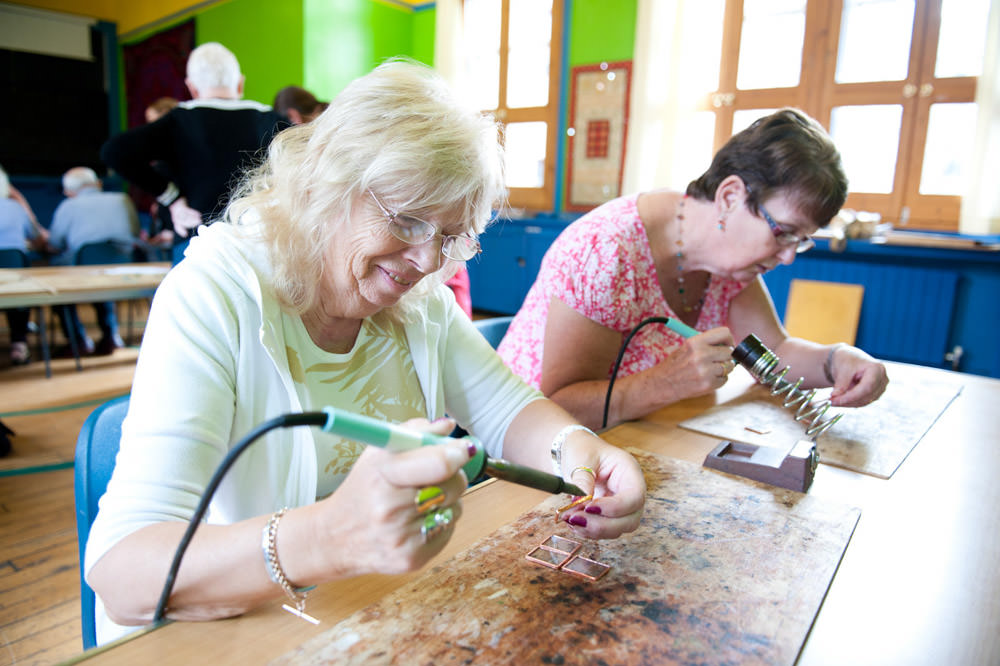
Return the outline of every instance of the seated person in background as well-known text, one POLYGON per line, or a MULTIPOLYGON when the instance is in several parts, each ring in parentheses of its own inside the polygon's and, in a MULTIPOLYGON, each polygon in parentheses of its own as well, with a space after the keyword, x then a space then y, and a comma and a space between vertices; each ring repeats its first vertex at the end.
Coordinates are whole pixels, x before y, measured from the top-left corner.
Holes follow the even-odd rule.
POLYGON ((276 112, 288 118, 292 124, 297 125, 305 123, 314 119, 327 107, 327 103, 321 102, 309 91, 297 86, 286 86, 276 94, 272 106, 276 112))
MULTIPOLYGON (((131 184, 130 193, 139 212, 149 211, 149 227, 140 229, 139 237, 146 245, 147 258, 170 260, 169 256, 175 237, 168 207, 161 207, 150 192, 131 184)), ((145 109, 144 114, 147 123, 155 122, 171 111, 180 103, 178 99, 166 96, 158 98, 145 109)), ((166 178, 170 178, 169 170, 166 164, 161 161, 154 161, 150 166, 166 178)))
POLYGON ((811 387, 833 386, 832 403, 838 406, 861 406, 879 398, 888 383, 885 367, 860 349, 845 345, 823 345, 788 336, 778 319, 761 275, 780 263, 787 264, 814 244, 808 236, 831 221, 846 200, 847 182, 838 152, 822 126, 798 110, 783 109, 763 118, 730 139, 716 155, 707 172, 688 185, 686 194, 662 189, 618 198, 590 212, 565 229, 546 253, 538 276, 497 351, 514 371, 590 427, 600 427, 610 375, 624 338, 644 319, 656 316, 677 318, 703 333, 687 340, 661 325, 647 325, 632 339, 621 364, 610 403, 608 426, 640 417, 668 404, 722 387, 734 365, 730 355, 734 343, 753 333, 811 387))
POLYGON ((471 318, 473 314, 471 299, 470 280, 468 272, 464 262, 462 262, 452 276, 445 281, 445 285, 451 289, 460 308, 471 318))
MULTIPOLYGON (((122 192, 103 192, 101 182, 94 171, 87 167, 76 167, 67 171, 62 178, 63 190, 67 198, 59 204, 53 215, 49 241, 49 251, 60 254, 52 260, 53 264, 72 265, 80 248, 87 244, 111 241, 121 245, 123 250, 130 255, 135 244, 139 228, 137 213, 131 199, 122 192)), ((62 315, 63 330, 68 340, 74 335, 81 354, 107 355, 125 345, 119 334, 114 302, 93 303, 102 335, 96 347, 78 318, 75 305, 57 309, 62 315)), ((67 355, 64 349, 60 355, 67 355)))
MULTIPOLYGON (((6 172, 0 166, 0 249, 11 249, 27 252, 29 248, 42 249, 48 236, 47 231, 39 225, 27 201, 11 186, 6 172)), ((12 308, 4 311, 7 318, 11 341, 10 358, 12 365, 24 365, 30 361, 30 352, 27 342, 27 336, 30 313, 29 308, 12 308)))
MULTIPOLYGON (((488 453, 571 478, 595 498, 568 512, 565 522, 583 538, 614 538, 639 526, 646 485, 634 457, 581 428, 567 413, 508 370, 441 282, 450 261, 464 261, 478 252, 478 237, 503 193, 502 154, 494 121, 464 107, 431 68, 393 60, 347 86, 318 119, 278 134, 264 162, 231 201, 224 220, 203 229, 156 292, 142 345, 115 470, 92 528, 85 558, 86 579, 97 593, 98 641, 104 642, 151 620, 175 549, 209 479, 230 448, 255 427, 280 414, 334 407, 446 436, 459 423, 482 441, 488 453)), ((460 497, 468 481, 460 469, 471 453, 463 440, 397 453, 360 444, 313 428, 272 430, 238 458, 212 499, 206 522, 194 535, 169 600, 168 618, 206 620, 235 616, 283 594, 282 580, 291 585, 287 593, 304 603, 295 588, 373 573, 399 573, 418 569, 443 548, 461 514, 460 497), (432 485, 441 499, 433 515, 417 505, 418 491, 432 485)))

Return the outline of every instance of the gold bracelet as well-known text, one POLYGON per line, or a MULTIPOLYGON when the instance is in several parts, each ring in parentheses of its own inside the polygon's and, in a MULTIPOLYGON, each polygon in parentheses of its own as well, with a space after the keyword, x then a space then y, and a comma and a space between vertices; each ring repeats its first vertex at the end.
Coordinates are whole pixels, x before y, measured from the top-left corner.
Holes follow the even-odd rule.
POLYGON ((267 571, 272 582, 278 584, 289 598, 295 605, 294 610, 286 604, 282 607, 299 617, 315 624, 320 622, 304 612, 306 599, 312 587, 295 589, 288 580, 282 568, 277 554, 276 543, 276 538, 279 522, 288 509, 285 507, 272 514, 262 531, 262 547, 267 571))

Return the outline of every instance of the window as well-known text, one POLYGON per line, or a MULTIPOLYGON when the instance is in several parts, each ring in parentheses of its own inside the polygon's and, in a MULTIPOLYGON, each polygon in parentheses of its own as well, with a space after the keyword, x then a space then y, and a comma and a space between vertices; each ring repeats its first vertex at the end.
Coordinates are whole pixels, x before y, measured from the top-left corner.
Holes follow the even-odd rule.
POLYGON ((559 69, 561 46, 563 0, 465 0, 463 5, 465 78, 467 91, 479 108, 494 114, 503 127, 509 202, 512 207, 539 210, 550 210, 554 207, 559 69))
POLYGON ((825 124, 841 151, 850 184, 847 207, 876 212, 896 226, 917 229, 956 230, 976 122, 975 88, 983 63, 989 0, 702 0, 692 20, 723 25, 712 42, 699 48, 722 56, 699 58, 703 94, 699 105, 701 116, 711 118, 713 151, 734 133, 777 107, 795 105, 825 124))

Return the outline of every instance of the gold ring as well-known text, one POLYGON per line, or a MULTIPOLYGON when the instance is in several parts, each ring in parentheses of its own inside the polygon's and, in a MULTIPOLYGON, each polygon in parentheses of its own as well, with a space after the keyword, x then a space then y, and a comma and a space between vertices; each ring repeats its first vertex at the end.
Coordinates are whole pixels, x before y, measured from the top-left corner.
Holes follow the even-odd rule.
POLYGON ((591 467, 581 465, 576 467, 571 471, 570 477, 571 481, 577 471, 584 471, 590 474, 596 482, 596 473, 591 467))
POLYGON ((449 527, 453 518, 453 512, 452 508, 448 507, 443 509, 435 511, 425 516, 422 522, 420 532, 425 544, 433 539, 449 527))
POLYGON ((428 486, 417 490, 414 500, 414 504, 419 515, 423 514, 441 505, 445 500, 445 493, 440 487, 434 486, 428 486))

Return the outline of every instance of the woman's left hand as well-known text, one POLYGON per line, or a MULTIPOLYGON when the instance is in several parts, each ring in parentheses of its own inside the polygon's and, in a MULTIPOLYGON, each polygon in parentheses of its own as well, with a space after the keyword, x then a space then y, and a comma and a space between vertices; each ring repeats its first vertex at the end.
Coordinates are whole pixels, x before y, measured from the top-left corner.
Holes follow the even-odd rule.
POLYGON ((862 350, 855 347, 845 345, 835 349, 831 360, 830 369, 834 382, 830 400, 832 405, 839 407, 860 407, 868 404, 879 398, 885 390, 889 381, 884 364, 876 360, 862 350))
POLYGON ((597 437, 582 433, 574 439, 574 446, 565 448, 563 460, 565 478, 582 489, 593 494, 593 499, 567 511, 559 516, 580 536, 592 539, 616 538, 638 527, 643 513, 646 491, 646 485, 642 470, 633 456, 618 447, 609 444, 597 437), (586 445, 578 444, 585 436, 588 440, 586 445))

